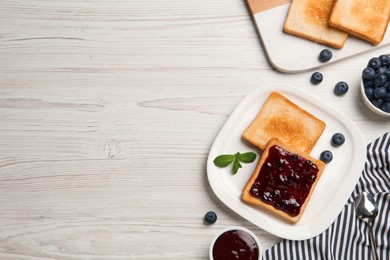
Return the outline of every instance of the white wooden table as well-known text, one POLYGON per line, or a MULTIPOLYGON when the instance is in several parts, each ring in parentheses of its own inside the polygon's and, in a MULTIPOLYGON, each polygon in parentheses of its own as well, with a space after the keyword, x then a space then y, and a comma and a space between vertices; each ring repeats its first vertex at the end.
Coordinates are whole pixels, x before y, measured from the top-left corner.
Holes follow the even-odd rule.
POLYGON ((207 259, 209 241, 219 230, 232 225, 246 226, 257 235, 266 249, 280 240, 248 222, 220 202, 213 193, 207 180, 206 159, 212 143, 228 116, 243 97, 256 88, 271 83, 288 83, 309 91, 345 114, 357 124, 368 143, 390 129, 390 121, 372 114, 362 103, 358 88, 361 71, 370 57, 390 52, 390 47, 384 48, 323 68, 324 81, 315 87, 309 83, 311 72, 296 74, 281 74, 269 65, 244 0, 187 1, 177 0, 58 1, 44 0, 2 0, 0 7, 0 259, 207 259), (347 81, 351 88, 344 97, 336 97, 333 93, 333 85, 340 80, 347 81), (218 213, 218 221, 213 225, 203 224, 203 216, 210 209, 218 213))

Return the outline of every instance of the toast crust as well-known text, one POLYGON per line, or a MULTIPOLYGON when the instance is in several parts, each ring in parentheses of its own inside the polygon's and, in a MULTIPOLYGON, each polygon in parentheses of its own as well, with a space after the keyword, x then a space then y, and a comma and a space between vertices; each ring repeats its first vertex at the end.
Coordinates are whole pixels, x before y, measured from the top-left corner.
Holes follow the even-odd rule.
POLYGON ((293 35, 303 38, 338 49, 341 49, 344 45, 349 34, 332 27, 327 23, 331 14, 334 0, 293 0, 290 6, 283 29, 284 32, 293 35))
POLYGON ((334 27, 349 33, 370 43, 375 46, 382 42, 388 26, 390 15, 390 0, 336 0, 334 6, 332 13, 329 20, 329 24, 334 27))
POLYGON ((305 154, 309 154, 324 131, 326 124, 288 99, 278 92, 272 92, 265 103, 249 126, 245 130, 242 135, 245 140, 263 150, 271 138, 276 138, 288 145, 294 147, 305 154))
POLYGON ((325 164, 321 161, 304 154, 282 143, 276 139, 271 139, 267 146, 260 158, 254 172, 251 176, 244 188, 241 197, 243 201, 256 205, 282 217, 282 218, 292 222, 297 223, 301 218, 303 214, 306 207, 310 200, 314 190, 325 168, 325 164), (269 149, 276 145, 280 147, 287 151, 302 157, 313 162, 317 166, 318 170, 317 176, 310 189, 309 193, 304 202, 301 206, 299 214, 296 216, 292 216, 281 210, 277 209, 271 205, 264 202, 260 199, 251 195, 250 191, 252 187, 260 173, 265 161, 268 159, 269 149))

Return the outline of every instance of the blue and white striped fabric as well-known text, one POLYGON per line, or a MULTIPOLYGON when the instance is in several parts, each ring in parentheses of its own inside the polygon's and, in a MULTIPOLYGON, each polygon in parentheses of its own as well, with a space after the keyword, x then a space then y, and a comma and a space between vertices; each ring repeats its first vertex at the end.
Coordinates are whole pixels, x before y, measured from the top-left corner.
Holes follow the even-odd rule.
POLYGON ((264 252, 263 257, 264 260, 287 259, 299 260, 303 259, 316 260, 322 259, 327 260, 362 260, 371 259, 371 250, 369 238, 369 228, 367 223, 357 218, 355 211, 354 202, 360 192, 366 191, 374 195, 375 200, 377 201, 379 210, 378 215, 373 224, 373 230, 374 238, 377 243, 377 251, 379 259, 390 260, 390 150, 390 131, 367 146, 367 158, 363 172, 351 196, 347 202, 343 210, 335 221, 325 232, 314 238, 300 241, 284 240, 264 252))

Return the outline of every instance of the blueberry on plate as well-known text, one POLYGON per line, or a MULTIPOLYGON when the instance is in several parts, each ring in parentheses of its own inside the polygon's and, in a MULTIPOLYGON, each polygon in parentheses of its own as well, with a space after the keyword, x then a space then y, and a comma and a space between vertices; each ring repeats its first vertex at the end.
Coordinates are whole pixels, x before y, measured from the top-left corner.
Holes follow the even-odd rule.
POLYGON ((347 83, 342 81, 341 81, 336 84, 334 89, 334 93, 339 96, 343 95, 348 92, 349 87, 347 83))
POLYGON ((374 69, 370 67, 367 67, 363 70, 362 75, 363 79, 373 79, 375 77, 376 73, 374 69))
POLYGON ((210 224, 214 224, 217 220, 217 216, 215 212, 211 211, 210 211, 206 213, 204 219, 206 223, 210 224))
POLYGON ((311 77, 311 83, 315 85, 321 83, 323 79, 323 75, 319 72, 314 72, 311 77))
POLYGON ((331 142, 332 146, 336 147, 340 146, 345 143, 345 138, 343 134, 341 133, 335 133, 332 137, 331 142))
POLYGON ((384 102, 384 103, 381 108, 384 112, 390 113, 390 102, 384 102))
POLYGON ((332 161, 333 157, 333 155, 331 151, 327 150, 323 151, 320 155, 320 160, 324 162, 324 163, 328 163, 332 161))
POLYGON ((375 88, 374 91, 374 97, 378 99, 384 98, 385 97, 387 93, 385 88, 383 87, 377 87, 379 88, 375 88))
POLYGON ((332 57, 332 51, 329 49, 323 49, 320 53, 319 57, 319 61, 321 62, 325 62, 329 61, 332 57))
POLYGON ((381 60, 379 58, 375 57, 373 58, 372 58, 369 60, 368 67, 370 67, 376 70, 377 69, 380 67, 381 67, 382 63, 381 65, 381 60))

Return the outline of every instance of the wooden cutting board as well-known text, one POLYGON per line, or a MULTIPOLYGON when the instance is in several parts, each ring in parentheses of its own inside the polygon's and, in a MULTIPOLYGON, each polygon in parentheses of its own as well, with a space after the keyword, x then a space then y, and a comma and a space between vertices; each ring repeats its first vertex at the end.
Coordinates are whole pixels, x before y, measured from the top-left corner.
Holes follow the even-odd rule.
POLYGON ((377 46, 373 46, 369 43, 349 35, 347 40, 343 48, 339 50, 295 36, 287 34, 283 32, 283 27, 291 1, 289 0, 247 0, 250 9, 254 18, 256 26, 261 38, 263 46, 270 62, 277 70, 287 73, 294 73, 312 70, 324 66, 328 65, 346 58, 386 46, 390 44, 390 30, 388 30, 382 42, 377 46), (331 61, 324 63, 319 62, 318 58, 320 51, 325 48, 332 49, 333 55, 331 61))

